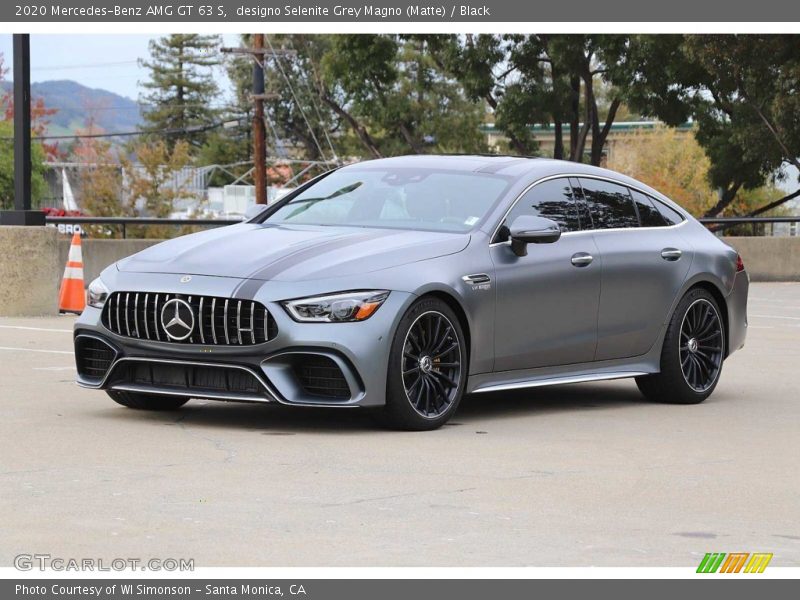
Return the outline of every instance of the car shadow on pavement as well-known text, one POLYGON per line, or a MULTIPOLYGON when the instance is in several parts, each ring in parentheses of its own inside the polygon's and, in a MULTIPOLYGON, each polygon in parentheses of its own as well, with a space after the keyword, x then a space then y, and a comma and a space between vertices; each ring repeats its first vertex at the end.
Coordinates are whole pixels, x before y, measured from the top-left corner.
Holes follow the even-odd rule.
MULTIPOLYGON (((283 406, 197 400, 192 400, 178 411, 160 412, 149 412, 115 408, 104 412, 103 417, 138 422, 151 426, 154 420, 167 425, 185 425, 246 430, 266 435, 290 435, 306 433, 347 434, 382 432, 382 428, 370 415, 368 411, 362 409, 289 407, 283 406)), ((546 414, 595 410, 641 409, 646 402, 634 384, 575 384, 514 391, 465 395, 458 411, 450 421, 450 425, 470 425, 504 419, 531 417, 546 414)))
POLYGON ((632 381, 626 382, 577 384, 550 386, 510 391, 475 394, 468 395, 463 399, 456 418, 462 419, 489 419, 530 416, 538 414, 616 409, 639 406, 648 403, 632 381))

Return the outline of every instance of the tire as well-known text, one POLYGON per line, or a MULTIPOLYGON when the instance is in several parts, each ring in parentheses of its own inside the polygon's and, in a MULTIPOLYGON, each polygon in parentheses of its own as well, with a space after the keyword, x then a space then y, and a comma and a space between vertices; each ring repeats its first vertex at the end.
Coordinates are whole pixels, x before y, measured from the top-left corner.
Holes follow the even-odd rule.
POLYGON ((413 304, 402 318, 392 341, 387 379, 386 404, 378 414, 378 418, 384 425, 396 429, 415 431, 432 430, 441 427, 456 411, 466 388, 468 364, 465 336, 457 316, 445 302, 435 298, 422 298, 413 304))
POLYGON ((682 298, 670 320, 664 340, 661 356, 659 373, 635 378, 637 386, 648 399, 657 402, 679 404, 696 404, 705 400, 714 390, 719 380, 725 355, 726 334, 719 307, 713 296, 703 288, 693 288, 682 298))
POLYGON ((187 402, 190 398, 174 397, 160 395, 118 391, 107 391, 108 396, 117 403, 128 408, 141 410, 164 411, 177 410, 187 402))

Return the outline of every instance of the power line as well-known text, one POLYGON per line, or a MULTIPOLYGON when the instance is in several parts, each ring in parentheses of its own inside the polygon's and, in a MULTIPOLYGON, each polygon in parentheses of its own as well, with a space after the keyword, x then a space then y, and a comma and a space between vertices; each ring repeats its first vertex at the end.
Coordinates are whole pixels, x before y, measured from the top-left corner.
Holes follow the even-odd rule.
MULTIPOLYGON (((309 97, 314 108, 326 139, 332 153, 333 159, 335 162, 339 163, 339 158, 333 145, 328 131, 328 127, 326 126, 316 99, 316 93, 312 88, 306 76, 303 80, 309 93, 309 97)), ((312 70, 314 67, 312 62, 312 64, 312 70)))
POLYGON ((325 155, 310 123, 290 81, 283 69, 268 36, 265 36, 269 48, 275 58, 275 62, 279 70, 287 84, 297 107, 308 128, 310 134, 321 156, 325 159, 325 155))

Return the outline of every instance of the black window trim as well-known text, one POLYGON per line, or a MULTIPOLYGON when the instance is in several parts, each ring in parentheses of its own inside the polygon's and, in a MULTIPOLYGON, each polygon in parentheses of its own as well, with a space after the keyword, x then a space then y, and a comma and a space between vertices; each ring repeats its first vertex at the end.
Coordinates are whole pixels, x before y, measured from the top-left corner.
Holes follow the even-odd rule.
MULTIPOLYGON (((604 181, 635 190, 651 198, 655 202, 660 202, 678 213, 682 218, 680 223, 655 227, 636 227, 597 229, 584 229, 562 233, 562 236, 567 236, 587 233, 629 231, 642 231, 666 229, 680 227, 688 221, 687 213, 679 205, 677 208, 665 203, 648 192, 636 186, 607 177, 592 174, 564 173, 545 176, 536 180, 525 187, 510 204, 496 224, 489 238, 489 247, 500 245, 510 245, 510 240, 500 241, 495 241, 499 230, 510 212, 524 195, 531 189, 537 185, 553 179, 566 178, 586 178, 604 181)), ((636 213, 638 219, 638 209, 636 213)))

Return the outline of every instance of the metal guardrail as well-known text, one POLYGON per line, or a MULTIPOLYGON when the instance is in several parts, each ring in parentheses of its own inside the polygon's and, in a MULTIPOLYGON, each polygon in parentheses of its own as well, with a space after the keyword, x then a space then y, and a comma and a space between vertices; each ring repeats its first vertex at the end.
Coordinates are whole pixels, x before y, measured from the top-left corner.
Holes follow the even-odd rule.
POLYGON ((190 219, 135 217, 115 217, 63 216, 46 216, 46 224, 60 225, 104 225, 121 226, 123 240, 127 238, 127 225, 153 225, 186 226, 217 227, 241 223, 242 219, 190 219))
POLYGON ((697 219, 702 223, 708 227, 711 231, 716 232, 723 231, 731 227, 739 225, 751 225, 753 228, 753 233, 755 236, 757 226, 761 224, 767 224, 772 226, 776 223, 800 223, 800 216, 785 216, 781 217, 717 217, 703 218, 697 219))
MULTIPOLYGON (((126 225, 158 225, 216 227, 241 223, 242 219, 185 219, 163 218, 108 217, 68 216, 59 217, 47 216, 46 223, 55 225, 62 224, 108 225, 121 226, 123 238, 127 235, 126 225)), ((749 224, 800 223, 800 216, 783 216, 779 217, 721 217, 703 218, 697 219, 705 225, 717 225, 716 230, 722 230, 736 225, 749 224)))
POLYGON ((785 223, 800 222, 800 216, 784 216, 780 217, 705 217, 697 219, 704 224, 723 224, 732 225, 758 223, 785 223))

